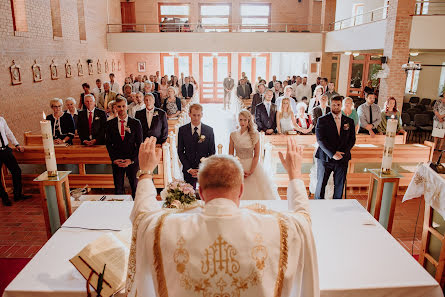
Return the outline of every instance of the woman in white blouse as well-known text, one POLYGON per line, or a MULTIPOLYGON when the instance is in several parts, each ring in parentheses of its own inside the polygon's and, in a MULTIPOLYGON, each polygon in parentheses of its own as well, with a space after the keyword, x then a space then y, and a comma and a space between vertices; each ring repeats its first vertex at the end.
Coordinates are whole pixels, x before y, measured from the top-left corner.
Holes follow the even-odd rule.
POLYGON ((310 100, 309 105, 308 113, 311 114, 314 107, 319 106, 321 101, 321 98, 323 94, 323 87, 320 85, 316 87, 314 91, 313 98, 310 100))

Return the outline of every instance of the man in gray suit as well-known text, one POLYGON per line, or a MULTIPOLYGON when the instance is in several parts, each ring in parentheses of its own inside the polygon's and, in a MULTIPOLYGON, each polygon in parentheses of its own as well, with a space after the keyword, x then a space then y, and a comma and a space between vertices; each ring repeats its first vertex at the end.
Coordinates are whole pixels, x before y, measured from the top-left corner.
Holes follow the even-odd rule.
POLYGON ((230 109, 230 100, 234 86, 234 81, 232 77, 231 79, 231 72, 229 72, 228 77, 225 78, 223 83, 224 89, 224 110, 228 109, 226 108, 230 109))

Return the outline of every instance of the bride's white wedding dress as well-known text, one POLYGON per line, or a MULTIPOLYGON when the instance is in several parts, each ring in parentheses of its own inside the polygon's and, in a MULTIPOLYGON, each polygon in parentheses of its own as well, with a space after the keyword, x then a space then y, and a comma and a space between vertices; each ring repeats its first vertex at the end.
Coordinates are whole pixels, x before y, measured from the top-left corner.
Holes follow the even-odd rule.
MULTIPOLYGON (((248 177, 244 179, 244 191, 241 200, 280 200, 277 189, 277 187, 270 177, 266 173, 260 162, 258 162, 255 171, 248 177)), ((235 154, 239 159, 245 171, 250 171, 254 154, 254 145, 248 132, 247 131, 241 134, 240 129, 231 133, 230 136, 234 144, 235 154)), ((259 136, 257 132, 254 142, 257 143, 259 139, 259 136)))

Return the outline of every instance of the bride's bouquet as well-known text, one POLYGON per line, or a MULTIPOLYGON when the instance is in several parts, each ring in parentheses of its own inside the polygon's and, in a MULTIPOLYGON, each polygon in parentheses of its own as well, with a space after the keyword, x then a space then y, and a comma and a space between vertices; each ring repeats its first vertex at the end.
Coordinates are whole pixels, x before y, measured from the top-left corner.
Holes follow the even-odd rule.
POLYGON ((164 202, 163 207, 166 208, 173 208, 184 209, 194 207, 198 202, 195 192, 194 188, 189 184, 181 180, 175 180, 168 184, 167 187, 162 190, 160 194, 161 197, 164 202))

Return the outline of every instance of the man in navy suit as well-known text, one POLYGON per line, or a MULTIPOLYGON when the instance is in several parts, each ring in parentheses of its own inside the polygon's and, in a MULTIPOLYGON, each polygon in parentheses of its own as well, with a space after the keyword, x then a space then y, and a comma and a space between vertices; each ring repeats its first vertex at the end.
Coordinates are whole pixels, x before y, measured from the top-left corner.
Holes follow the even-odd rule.
POLYGON ((161 109, 155 107, 155 96, 151 93, 147 93, 144 97, 144 101, 146 108, 136 112, 135 118, 139 120, 141 124, 143 133, 143 140, 152 136, 157 138, 157 144, 163 144, 167 140, 168 136, 168 125, 166 113, 161 109))
POLYGON ((183 167, 184 180, 195 188, 196 186, 199 165, 202 158, 206 158, 215 154, 215 146, 213 130, 211 127, 201 123, 201 120, 203 113, 201 104, 194 104, 190 106, 189 115, 191 119, 191 123, 185 125, 179 128, 178 135, 178 154, 183 167))
POLYGON ((267 89, 264 95, 264 101, 256 106, 255 113, 255 121, 259 132, 264 131, 267 135, 274 134, 277 126, 276 121, 276 114, 277 110, 276 105, 272 102, 273 94, 273 90, 267 89))
POLYGON ((105 145, 105 127, 107 122, 106 113, 102 109, 96 108, 96 104, 94 96, 90 94, 86 94, 84 99, 84 103, 86 108, 78 113, 78 134, 82 144, 89 146, 98 145, 105 145))
POLYGON ((137 181, 136 175, 139 168, 138 159, 139 148, 142 141, 142 129, 139 120, 132 118, 127 115, 127 102, 125 98, 119 95, 116 99, 116 108, 119 116, 107 122, 106 131, 106 145, 112 164, 113 176, 115 187, 115 194, 124 194, 124 176, 127 175, 132 192, 132 196, 134 199, 136 193, 137 181))
POLYGON ((348 163, 351 158, 350 151, 355 144, 356 139, 354 121, 341 113, 343 96, 336 96, 331 99, 331 112, 319 118, 316 127, 316 136, 319 147, 315 155, 317 162, 317 183, 315 197, 317 199, 324 199, 326 185, 332 171, 334 175, 334 199, 341 199, 343 195, 343 191, 348 167, 348 163))
POLYGON ((193 91, 193 86, 194 85, 190 84, 190 79, 189 77, 185 77, 185 81, 183 85, 182 86, 182 97, 185 99, 189 99, 194 96, 193 95, 194 89, 193 91))

